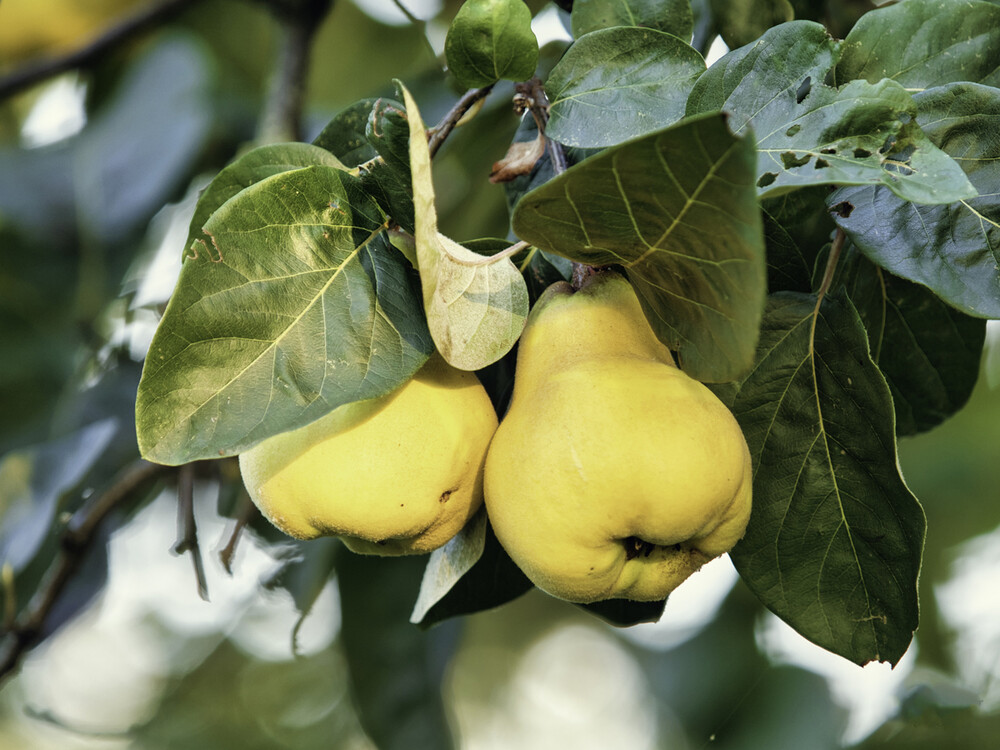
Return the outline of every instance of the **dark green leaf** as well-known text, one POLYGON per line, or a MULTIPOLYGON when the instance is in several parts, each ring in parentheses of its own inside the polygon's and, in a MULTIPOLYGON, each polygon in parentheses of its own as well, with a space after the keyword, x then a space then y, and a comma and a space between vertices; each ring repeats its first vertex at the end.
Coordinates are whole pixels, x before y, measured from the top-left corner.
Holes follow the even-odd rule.
POLYGON ((975 82, 993 86, 1000 86, 1000 7, 993 3, 976 0, 909 0, 874 10, 863 15, 845 39, 843 57, 836 70, 837 80, 864 79, 874 83, 886 77, 911 90, 918 90, 960 81, 975 82))
POLYGON ((546 252, 537 248, 531 248, 525 261, 519 264, 528 284, 531 300, 537 299, 546 288, 557 281, 569 281, 572 275, 572 263, 566 258, 546 252))
POLYGON ((731 49, 747 44, 758 38, 771 27, 790 21, 796 16, 788 0, 707 0, 713 19, 721 37, 731 49))
POLYGON ((761 202, 767 251, 768 277, 768 291, 791 291, 810 292, 815 288, 812 282, 816 268, 816 258, 822 248, 829 243, 836 228, 826 204, 829 188, 821 187, 799 190, 774 198, 765 199, 761 202))
POLYGON ((462 85, 471 88, 487 86, 500 79, 525 80, 533 76, 538 62, 538 45, 531 28, 531 12, 522 0, 465 0, 450 26, 445 43, 445 54, 449 69, 462 85))
POLYGON ((248 187, 276 174, 316 165, 342 169, 344 165, 326 150, 319 147, 301 143, 284 143, 263 146, 251 150, 220 171, 199 197, 194 215, 191 221, 187 240, 184 247, 184 254, 195 254, 207 238, 202 230, 213 213, 227 201, 248 187))
POLYGON ((824 27, 814 22, 797 21, 783 24, 770 30, 755 42, 731 51, 715 62, 696 84, 687 104, 687 114, 726 110, 731 114, 731 126, 736 132, 746 127, 756 115, 775 105, 775 100, 794 100, 807 78, 810 83, 820 83, 839 57, 839 43, 830 38, 824 27))
POLYGON ((178 284, 151 345, 137 396, 137 424, 140 449, 149 459, 168 464, 237 453, 274 434, 307 424, 342 404, 386 394, 407 380, 433 351, 411 267, 386 239, 382 214, 350 174, 328 167, 312 167, 274 175, 241 192, 213 214, 205 228, 209 241, 185 260, 178 284))
POLYGON ((369 161, 362 170, 360 176, 363 185, 393 221, 412 234, 415 230, 415 222, 409 159, 409 128, 404 105, 389 99, 378 99, 373 104, 366 129, 366 138, 380 158, 369 161))
POLYGON ((580 605, 582 609, 612 625, 625 627, 641 623, 651 623, 656 622, 662 617, 666 603, 666 599, 656 602, 640 602, 621 599, 611 599, 603 601, 580 605))
POLYGON ((425 628, 447 619, 500 606, 530 590, 534 586, 506 554, 493 533, 484 511, 480 511, 461 533, 443 547, 431 553, 424 574, 417 602, 410 617, 411 621, 425 628))
POLYGON ((354 103, 337 114, 317 136, 313 141, 313 145, 326 149, 341 160, 347 167, 355 167, 374 158, 377 154, 373 146, 365 136, 370 115, 379 99, 369 98, 354 103))
POLYGON ((334 573, 337 553, 343 543, 338 539, 330 536, 306 541, 294 540, 293 545, 281 554, 287 561, 273 577, 266 582, 268 588, 282 587, 291 594, 296 608, 299 613, 299 618, 291 634, 292 650, 297 651, 296 637, 299 629, 334 573))
POLYGON ((380 750, 411 750, 418 748, 447 750, 454 746, 444 711, 442 685, 446 667, 456 645, 458 629, 446 626, 426 632, 411 625, 407 618, 423 571, 423 561, 420 557, 384 558, 353 555, 343 548, 336 564, 342 607, 341 639, 349 665, 354 698, 362 725, 380 750))
POLYGON ((895 443, 893 408, 888 386, 870 356, 866 334, 855 309, 847 302, 827 297, 817 318, 813 316, 816 300, 812 295, 781 293, 772 297, 762 326, 759 353, 754 369, 742 383, 733 408, 746 436, 754 465, 754 509, 746 535, 731 553, 740 575, 766 606, 813 642, 859 664, 884 660, 896 664, 908 647, 918 620, 916 589, 925 528, 923 511, 899 475, 895 443))
POLYGON ((588 33, 596 30, 618 26, 644 27, 669 33, 686 40, 692 37, 694 23, 690 0, 575 0, 571 13, 571 27, 573 36, 578 39, 588 33))
POLYGON ((751 126, 758 137, 758 187, 762 195, 775 196, 792 189, 819 184, 881 184, 905 200, 926 203, 949 203, 975 196, 975 190, 957 164, 928 139, 914 121, 917 113, 916 105, 903 87, 892 81, 851 81, 838 90, 822 84, 839 52, 839 45, 828 37, 823 26, 802 20, 772 28, 757 42, 727 54, 698 79, 688 103, 688 114, 716 110, 732 113, 732 128, 738 133, 751 126))
POLYGON ((984 320, 968 316, 946 304, 926 288, 899 278, 877 267, 852 247, 848 247, 838 266, 838 278, 833 285, 843 282, 867 329, 873 358, 885 376, 891 391, 895 410, 897 435, 909 435, 931 429, 959 410, 968 400, 978 377, 986 327, 984 320))
POLYGON ((1000 143, 995 136, 1000 128, 1000 90, 975 84, 951 84, 916 95, 919 111, 917 122, 934 142, 954 157, 978 192, 978 196, 941 206, 923 206, 905 202, 887 190, 855 187, 838 190, 830 197, 830 205, 841 207, 836 220, 863 252, 877 264, 902 277, 926 286, 952 305, 975 317, 1000 318, 1000 192, 996 189, 1000 176, 1000 143))
POLYGON ((664 127, 684 117, 686 101, 697 77, 705 71, 704 61, 699 53, 678 37, 651 29, 632 27, 617 27, 592 32, 573 44, 552 71, 546 84, 546 90, 550 100, 550 119, 545 134, 566 145, 591 148, 608 146, 664 127))
POLYGON ((756 151, 751 137, 736 137, 728 130, 724 116, 716 114, 687 120, 660 132, 613 147, 577 165, 523 197, 512 215, 515 234, 532 244, 580 263, 597 266, 616 264, 625 266, 656 334, 679 353, 683 367, 691 376, 704 381, 731 381, 750 368, 766 289, 760 214, 753 182, 756 151))

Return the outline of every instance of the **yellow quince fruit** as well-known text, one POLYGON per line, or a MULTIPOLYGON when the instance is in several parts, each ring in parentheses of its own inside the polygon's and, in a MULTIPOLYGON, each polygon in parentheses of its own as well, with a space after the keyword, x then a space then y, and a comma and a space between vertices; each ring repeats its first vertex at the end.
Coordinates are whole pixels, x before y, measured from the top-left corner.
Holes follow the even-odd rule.
POLYGON ((629 281, 615 272, 599 272, 578 291, 562 281, 546 290, 533 308, 520 340, 511 405, 493 440, 486 462, 485 487, 487 512, 497 538, 513 560, 538 587, 558 598, 581 603, 617 598, 645 601, 661 600, 704 563, 730 550, 744 533, 751 509, 751 459, 742 431, 730 411, 708 388, 676 368, 671 352, 654 336, 629 281))
POLYGON ((405 385, 384 397, 347 404, 306 426, 267 439, 238 457, 245 486, 258 508, 275 526, 294 537, 307 539, 327 535, 339 536, 351 550, 364 554, 395 555, 425 553, 441 546, 457 533, 482 504, 483 471, 486 451, 497 426, 497 416, 489 398, 475 374, 453 368, 436 354, 405 385))

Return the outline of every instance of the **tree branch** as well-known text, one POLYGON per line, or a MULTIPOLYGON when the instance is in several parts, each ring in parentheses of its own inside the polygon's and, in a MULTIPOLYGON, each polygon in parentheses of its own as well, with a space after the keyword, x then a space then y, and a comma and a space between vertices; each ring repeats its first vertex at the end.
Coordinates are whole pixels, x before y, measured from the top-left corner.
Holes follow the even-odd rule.
POLYGON ((174 554, 181 555, 187 552, 191 554, 199 596, 204 600, 208 601, 208 588, 206 575, 197 534, 197 528, 194 512, 194 464, 189 463, 180 467, 178 479, 178 540, 172 550, 174 554))
POLYGON ((0 100, 7 98, 49 78, 68 71, 90 66, 115 47, 153 29, 198 0, 162 0, 127 18, 123 21, 107 29, 84 47, 60 57, 32 62, 25 65, 0 79, 0 100))
POLYGON ((482 88, 470 90, 464 94, 433 130, 428 140, 428 145, 432 159, 438 150, 463 117, 477 104, 491 92, 495 84, 491 84, 482 88))
POLYGON ((219 552, 219 558, 224 568, 228 574, 232 575, 232 563, 238 543, 244 529, 259 512, 247 493, 243 491, 240 498, 241 507, 229 536, 228 541, 219 552))
POLYGON ((23 655, 40 640, 48 615, 82 560, 91 543, 100 524, 113 509, 147 482, 171 470, 171 467, 151 463, 140 459, 127 467, 118 475, 106 491, 95 497, 71 517, 59 538, 60 552, 47 571, 38 589, 23 611, 3 634, 2 646, 0 646, 0 680, 6 678, 18 665, 23 655))
POLYGON ((279 27, 279 48, 258 132, 258 142, 269 143, 302 140, 301 125, 309 60, 313 39, 319 25, 312 16, 287 14, 275 14, 279 27))

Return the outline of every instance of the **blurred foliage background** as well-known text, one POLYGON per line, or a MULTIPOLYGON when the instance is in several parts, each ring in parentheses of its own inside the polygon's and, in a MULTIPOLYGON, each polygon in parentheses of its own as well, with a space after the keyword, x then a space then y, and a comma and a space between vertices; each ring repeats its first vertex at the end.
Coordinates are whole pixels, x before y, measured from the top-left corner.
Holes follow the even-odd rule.
MULTIPOLYGON (((141 477, 100 527, 41 629, 42 641, 0 689, 0 747, 24 749, 431 748, 732 748, 989 748, 1000 738, 1000 455, 1000 335, 991 327, 983 376, 969 406, 942 427, 900 445, 902 472, 926 509, 929 529, 921 585, 921 626, 909 653, 894 671, 882 665, 859 668, 811 646, 778 622, 740 585, 727 559, 711 564, 672 596, 662 622, 618 631, 580 610, 533 591, 507 606, 421 631, 407 622, 424 561, 368 559, 349 555, 335 540, 294 545, 255 518, 239 542, 228 574, 219 557, 243 511, 238 477, 231 461, 141 477), (193 499, 208 599, 200 597, 191 552, 178 555, 178 486, 193 499)), ((72 69, 0 100, 0 532, 5 630, 30 611, 53 557, 65 546, 65 523, 137 458, 132 414, 142 355, 173 282, 197 192, 227 161, 262 139, 271 81, 284 39, 274 7, 294 7, 294 1, 204 0, 180 3, 164 21, 72 69)), ((340 110, 360 98, 394 93, 390 80, 400 77, 415 95, 428 122, 437 121, 461 93, 441 70, 439 54, 458 0, 411 2, 409 20, 391 0, 338 0, 314 31, 301 134, 308 141, 340 110)), ((458 240, 508 234, 504 190, 487 182, 491 164, 502 156, 519 123, 501 85, 481 114, 451 137, 434 164, 442 231, 458 240)), ((99 34, 156 3, 122 0, 1 0, 0 5, 0 84, 24 66, 83 48, 99 34)), ((554 34, 543 50, 543 66, 554 62, 563 46, 556 6, 528 3, 554 34)), ((847 27, 865 3, 804 3, 847 27)), ((716 34, 705 30, 708 3, 697 3, 705 49, 716 34)), ((787 3, 764 3, 783 21, 787 3)))

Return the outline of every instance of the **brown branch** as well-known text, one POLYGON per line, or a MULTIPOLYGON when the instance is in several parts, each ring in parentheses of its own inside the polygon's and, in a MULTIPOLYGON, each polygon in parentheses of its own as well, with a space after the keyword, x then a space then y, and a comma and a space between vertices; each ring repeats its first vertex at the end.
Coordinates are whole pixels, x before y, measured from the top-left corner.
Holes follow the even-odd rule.
POLYGON ((71 517, 59 538, 60 552, 47 571, 39 587, 23 611, 3 634, 0 649, 0 680, 4 679, 16 668, 24 654, 39 641, 46 621, 54 605, 77 569, 90 546, 100 524, 111 511, 149 481, 172 469, 168 467, 151 463, 140 459, 127 467, 118 475, 106 491, 95 497, 71 517))
POLYGON ((472 89, 464 94, 433 130, 429 136, 428 143, 431 158, 433 158, 438 150, 463 117, 479 102, 485 98, 492 90, 495 84, 490 85, 477 89, 472 89))
POLYGON ((163 0, 147 7, 104 31, 85 46, 60 57, 30 62, 0 79, 0 100, 7 98, 49 78, 68 71, 90 66, 111 50, 133 38, 149 31, 199 0, 163 0))
POLYGON ((227 573, 232 575, 232 563, 238 543, 244 529, 259 511, 246 492, 241 492, 240 498, 241 506, 228 540, 224 547, 219 552, 219 557, 222 564, 227 573))
POLYGON ((174 554, 180 555, 187 552, 191 554, 199 596, 204 600, 208 601, 208 588, 206 575, 197 534, 197 528, 194 512, 194 464, 189 463, 180 467, 178 479, 178 540, 172 550, 174 554))
POLYGON ((264 103, 257 141, 264 143, 302 140, 301 128, 309 61, 313 38, 319 26, 318 20, 311 14, 295 14, 275 13, 279 28, 279 48, 268 92, 264 103))

